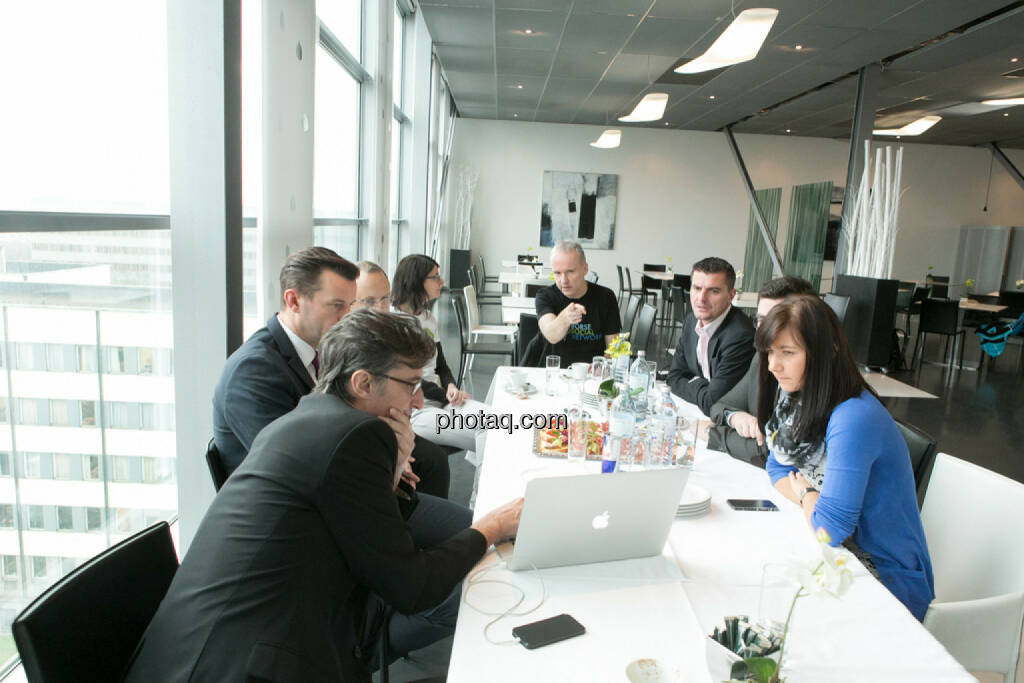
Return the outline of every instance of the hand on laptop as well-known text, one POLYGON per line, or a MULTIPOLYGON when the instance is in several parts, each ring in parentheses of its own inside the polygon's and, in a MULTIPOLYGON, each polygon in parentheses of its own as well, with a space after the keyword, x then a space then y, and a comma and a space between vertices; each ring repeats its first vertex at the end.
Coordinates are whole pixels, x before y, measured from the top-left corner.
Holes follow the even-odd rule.
POLYGON ((514 537, 517 533, 522 510, 523 498, 518 498, 495 509, 474 523, 471 527, 481 533, 489 546, 497 543, 506 538, 514 537))

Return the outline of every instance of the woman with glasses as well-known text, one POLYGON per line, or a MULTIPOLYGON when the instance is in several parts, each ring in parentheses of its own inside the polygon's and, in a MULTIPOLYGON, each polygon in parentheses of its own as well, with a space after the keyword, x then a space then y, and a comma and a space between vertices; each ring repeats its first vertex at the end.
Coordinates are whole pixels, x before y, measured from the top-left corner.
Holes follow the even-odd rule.
POLYGON ((860 374, 835 313, 817 296, 795 295, 774 306, 758 327, 754 338, 760 361, 758 417, 769 451, 765 467, 776 490, 801 508, 811 530, 825 529, 834 545, 844 544, 920 621, 934 595, 932 569, 916 500, 915 485, 907 446, 892 418, 860 374), (770 380, 774 375, 778 390, 770 380))
POLYGON ((483 441, 486 431, 476 418, 481 411, 489 412, 488 405, 472 400, 471 395, 457 387, 454 376, 445 359, 441 344, 437 321, 431 310, 441 293, 444 282, 439 273, 439 264, 433 259, 421 253, 404 257, 399 263, 393 277, 391 296, 392 310, 415 316, 426 333, 435 341, 436 353, 427 366, 423 368, 423 384, 424 408, 413 412, 411 420, 414 431, 418 436, 438 444, 450 446, 467 451, 467 460, 477 466, 483 451, 483 441), (441 422, 446 428, 439 430, 438 416, 445 412, 472 415, 471 427, 464 426, 468 420, 463 420, 463 428, 453 428, 452 421, 446 416, 441 422))

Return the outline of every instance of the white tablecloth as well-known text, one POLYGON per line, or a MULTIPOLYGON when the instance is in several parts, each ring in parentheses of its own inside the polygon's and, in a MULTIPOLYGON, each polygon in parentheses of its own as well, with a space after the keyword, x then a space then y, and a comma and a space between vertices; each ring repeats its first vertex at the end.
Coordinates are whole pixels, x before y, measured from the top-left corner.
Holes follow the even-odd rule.
MULTIPOLYGON (((585 635, 532 651, 517 645, 493 645, 485 640, 482 629, 491 619, 463 603, 460 610, 448 681, 624 681, 626 664, 638 658, 655 658, 678 672, 680 681, 710 681, 705 655, 707 634, 729 614, 757 615, 763 566, 767 563, 783 562, 792 554, 813 552, 815 543, 800 511, 771 487, 765 472, 724 454, 698 448, 690 481, 712 492, 711 512, 700 518, 675 521, 662 557, 541 570, 547 593, 543 606, 529 615, 504 618, 488 631, 492 640, 510 640, 511 627, 567 612, 588 628, 585 635), (781 511, 773 513, 735 512, 725 504, 730 497, 774 499, 781 511)), ((844 599, 802 597, 797 606, 787 644, 785 675, 789 683, 832 681, 967 681, 974 680, 880 583, 858 566, 854 583, 844 599)), ((477 492, 476 517, 523 493, 527 479, 599 471, 599 463, 576 464, 531 455, 532 430, 489 431, 477 492)), ((528 400, 520 400, 503 390, 507 368, 497 371, 488 399, 497 413, 562 413, 566 400, 564 384, 558 397, 545 397, 543 369, 529 370, 530 380, 540 391, 528 400)), ((504 584, 482 584, 468 589, 470 602, 489 611, 503 611, 518 598, 518 593, 504 584)), ((514 584, 526 592, 525 607, 533 607, 540 597, 540 583, 534 571, 512 572, 497 567, 486 576, 514 584)), ((479 564, 480 568, 501 562, 492 549, 479 564)), ((689 418, 701 418, 698 408, 682 403, 682 412, 689 418)))

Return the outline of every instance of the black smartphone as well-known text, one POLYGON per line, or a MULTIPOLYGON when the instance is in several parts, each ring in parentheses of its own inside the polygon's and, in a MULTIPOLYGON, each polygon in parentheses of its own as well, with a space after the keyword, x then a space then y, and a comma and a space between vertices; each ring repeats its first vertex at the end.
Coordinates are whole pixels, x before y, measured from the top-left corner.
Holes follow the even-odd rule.
POLYGON ((727 499, 728 505, 735 510, 742 511, 777 511, 778 507, 770 500, 764 499, 727 499))
POLYGON ((539 621, 518 626, 512 629, 512 636, 528 649, 533 649, 584 634, 586 630, 578 621, 568 614, 560 614, 560 615, 539 621))

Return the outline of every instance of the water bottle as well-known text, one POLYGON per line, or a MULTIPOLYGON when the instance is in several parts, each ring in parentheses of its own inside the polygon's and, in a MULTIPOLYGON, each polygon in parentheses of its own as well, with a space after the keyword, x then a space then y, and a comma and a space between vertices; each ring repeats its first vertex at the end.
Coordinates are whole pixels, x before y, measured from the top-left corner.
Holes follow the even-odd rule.
POLYGON ((609 415, 609 433, 610 439, 618 448, 617 458, 619 470, 628 468, 632 459, 632 441, 636 412, 634 403, 626 384, 617 384, 618 393, 612 405, 609 415))
POLYGON ((650 379, 650 369, 645 357, 645 351, 639 350, 637 353, 637 358, 633 363, 629 371, 629 392, 633 398, 635 406, 636 412, 642 416, 647 410, 648 404, 648 387, 650 379))
POLYGON ((661 394, 653 409, 648 430, 652 440, 651 455, 651 467, 669 467, 674 464, 677 417, 677 412, 672 398, 670 389, 666 386, 661 389, 661 394), (657 444, 653 441, 657 437, 657 444))
POLYGON ((616 471, 619 449, 618 439, 609 435, 604 435, 602 443, 602 458, 601 473, 613 473, 616 471))

